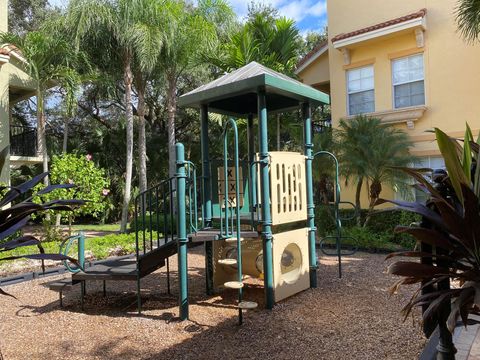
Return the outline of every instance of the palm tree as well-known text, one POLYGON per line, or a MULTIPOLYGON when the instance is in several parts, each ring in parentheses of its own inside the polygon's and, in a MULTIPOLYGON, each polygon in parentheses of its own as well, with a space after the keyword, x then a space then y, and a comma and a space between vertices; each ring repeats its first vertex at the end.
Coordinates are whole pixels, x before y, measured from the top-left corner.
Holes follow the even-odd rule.
POLYGON ((163 74, 166 85, 167 128, 168 136, 169 162, 169 177, 175 176, 175 120, 177 108, 176 103, 179 77, 186 71, 204 63, 204 55, 207 51, 215 46, 219 38, 219 33, 223 30, 224 26, 230 22, 233 17, 233 13, 227 2, 222 0, 200 0, 196 8, 192 8, 184 1, 175 1, 171 8, 173 16, 165 33, 164 44, 160 56, 159 73, 163 74), (213 21, 222 21, 216 23, 213 21))
MULTIPOLYGON (((260 63, 276 71, 292 76, 296 67, 301 44, 299 32, 295 25, 295 21, 282 17, 277 17, 277 15, 272 9, 260 7, 253 8, 248 20, 244 26, 232 35, 229 42, 221 46, 219 51, 221 56, 219 58, 217 52, 211 56, 211 62, 225 71, 231 71, 239 68, 253 61, 260 63)), ((280 150, 281 144, 281 130, 280 123, 281 117, 279 113, 276 117, 276 140, 277 150, 280 150)))
MULTIPOLYGON (((79 58, 76 53, 71 50, 70 42, 60 33, 53 33, 49 23, 41 29, 29 32, 22 36, 6 33, 0 33, 0 42, 15 48, 11 51, 19 51, 26 61, 25 65, 36 86, 36 98, 38 146, 40 152, 43 158, 43 172, 48 172, 48 157, 46 137, 46 126, 47 120, 45 110, 45 103, 46 93, 48 89, 54 86, 60 86, 65 91, 65 95, 67 114, 71 114, 76 101, 75 96, 75 92, 79 85, 80 81, 80 76, 74 69, 79 58)), ((49 184, 48 175, 44 179, 45 186, 49 184)))
MULTIPOLYGON (((358 209, 361 209, 360 197, 363 185, 366 181, 369 192, 369 203, 366 223, 371 214, 382 191, 382 185, 387 184, 406 194, 407 185, 402 172, 395 169, 397 167, 405 167, 411 165, 415 159, 409 152, 413 144, 406 133, 387 124, 382 124, 380 119, 359 115, 352 119, 346 120, 340 120, 338 135, 339 153, 342 173, 347 183, 353 181, 356 185, 355 203, 358 209)), ((357 225, 361 225, 360 213, 357 213, 357 225)))
POLYGON ((479 40, 480 30, 480 0, 459 0, 456 10, 456 19, 459 30, 465 39, 470 42, 475 42, 479 40))
POLYGON ((123 71, 123 77, 126 129, 126 163, 125 186, 120 231, 125 233, 128 220, 128 213, 131 196, 131 189, 133 158, 133 120, 132 97, 133 72, 132 67, 137 56, 144 55, 148 46, 150 60, 160 53, 163 38, 159 36, 150 37, 153 29, 161 28, 163 19, 160 12, 162 3, 158 0, 71 0, 68 9, 68 22, 73 25, 77 48, 83 40, 89 38, 103 46, 97 47, 97 51, 110 54, 113 58, 118 55, 123 71), (151 45, 156 41, 156 46, 151 45))

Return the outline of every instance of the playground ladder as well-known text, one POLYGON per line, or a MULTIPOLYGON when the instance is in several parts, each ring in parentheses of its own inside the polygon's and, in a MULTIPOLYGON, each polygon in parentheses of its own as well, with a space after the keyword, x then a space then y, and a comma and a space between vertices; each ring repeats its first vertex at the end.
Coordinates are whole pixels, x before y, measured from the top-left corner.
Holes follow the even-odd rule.
MULTIPOLYGON (((236 122, 230 117, 225 124, 223 131, 224 179, 224 204, 225 220, 223 220, 223 215, 221 211, 221 238, 226 239, 236 239, 237 253, 236 266, 237 264, 237 281, 231 281, 224 283, 224 287, 238 290, 238 311, 239 324, 243 323, 243 315, 242 310, 252 309, 257 307, 256 302, 247 301, 243 301, 243 289, 244 285, 243 281, 242 260, 242 245, 240 215, 240 198, 239 189, 240 185, 239 178, 239 162, 238 139, 238 131, 236 122), (235 178, 235 195, 234 202, 229 198, 228 167, 228 137, 229 129, 233 130, 234 140, 234 154, 233 158, 235 178), (235 207, 235 218, 232 212, 235 207), (229 225, 229 211, 231 217, 229 225)), ((221 259, 218 263, 223 264, 232 263, 232 259, 221 259)))

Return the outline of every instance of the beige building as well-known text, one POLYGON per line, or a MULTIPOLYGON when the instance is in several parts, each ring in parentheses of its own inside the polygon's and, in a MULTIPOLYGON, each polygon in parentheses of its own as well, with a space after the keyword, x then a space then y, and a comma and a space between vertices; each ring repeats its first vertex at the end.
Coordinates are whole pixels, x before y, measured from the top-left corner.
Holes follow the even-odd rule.
MULTIPOLYGON (((29 76, 27 72, 27 63, 20 53, 10 46, 6 44, 0 44, 0 156, 4 157, 5 162, 4 166, 0 169, 0 182, 4 183, 8 183, 10 179, 9 175, 11 167, 27 164, 42 163, 42 158, 37 151, 37 144, 36 129, 27 127, 11 125, 11 107, 16 103, 35 95, 35 84, 29 76)), ((8 32, 8 0, 0 0, 0 32, 8 32)))
MULTIPOLYGON (((369 114, 406 131, 415 143, 412 153, 418 156, 422 165, 435 168, 443 167, 443 161, 434 140, 434 135, 425 131, 438 127, 452 136, 463 137, 466 121, 470 124, 474 134, 478 134, 480 127, 480 45, 467 45, 457 30, 454 12, 457 0, 410 0, 396 1, 374 0, 327 0, 329 40, 317 46, 299 63, 297 74, 303 81, 331 95, 332 124, 335 128, 340 118, 348 118, 357 114, 369 114)), ((384 192, 382 196, 395 197, 391 189, 384 192)), ((367 189, 362 195, 362 205, 366 205, 367 189)), ((346 197, 351 198, 351 190, 346 189, 346 197)))

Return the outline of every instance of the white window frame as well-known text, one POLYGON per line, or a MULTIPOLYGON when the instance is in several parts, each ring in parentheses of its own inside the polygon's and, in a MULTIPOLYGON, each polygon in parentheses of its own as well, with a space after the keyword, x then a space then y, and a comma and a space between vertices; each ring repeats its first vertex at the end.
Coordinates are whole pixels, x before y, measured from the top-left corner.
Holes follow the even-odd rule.
POLYGON ((346 94, 347 102, 346 107, 347 105, 347 112, 348 116, 353 116, 360 115, 362 114, 351 114, 350 111, 350 95, 362 92, 369 91, 373 90, 374 96, 374 107, 372 112, 375 112, 375 105, 376 107, 375 100, 375 71, 373 63, 368 65, 355 68, 349 69, 345 72, 346 94), (370 89, 365 89, 360 91, 350 92, 349 91, 349 82, 348 75, 349 71, 358 70, 360 70, 364 68, 368 68, 370 67, 372 68, 373 76, 373 87, 370 89))
POLYGON ((391 72, 392 94, 392 108, 396 110, 399 109, 404 109, 412 107, 421 106, 426 105, 427 99, 426 95, 425 76, 425 68, 424 53, 423 52, 419 53, 413 54, 406 56, 391 59, 391 72), (394 83, 394 74, 393 65, 395 61, 407 58, 414 57, 416 56, 421 56, 422 58, 423 70, 423 75, 422 80, 407 81, 405 82, 394 83), (417 82, 419 81, 423 81, 424 95, 424 104, 417 105, 404 107, 396 107, 395 100, 395 86, 417 82))

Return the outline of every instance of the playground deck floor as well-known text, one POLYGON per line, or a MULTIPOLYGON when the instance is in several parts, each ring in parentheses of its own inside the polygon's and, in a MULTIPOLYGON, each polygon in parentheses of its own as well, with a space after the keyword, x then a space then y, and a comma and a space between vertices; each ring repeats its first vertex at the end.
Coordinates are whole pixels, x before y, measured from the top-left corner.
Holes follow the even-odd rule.
POLYGON ((395 279, 385 273, 384 255, 358 253, 344 259, 344 277, 338 280, 336 260, 321 257, 318 289, 305 291, 280 303, 271 311, 263 310, 263 288, 253 282, 245 289, 245 299, 259 302, 259 308, 245 314, 243 327, 237 326, 237 311, 234 307, 237 292, 230 290, 221 295, 209 297, 204 294, 204 260, 201 247, 190 251, 189 258, 191 303, 190 310, 190 321, 177 322, 178 309, 177 304, 176 257, 171 257, 172 281, 172 295, 166 294, 166 273, 164 268, 142 279, 143 316, 135 313, 135 282, 107 282, 107 298, 102 297, 102 282, 88 285, 84 312, 80 311, 79 287, 65 294, 63 309, 59 307, 58 294, 50 291, 43 285, 55 278, 41 279, 9 286, 4 289, 16 296, 18 300, 0 296, 0 347, 5 360, 20 359, 219 359, 416 359, 425 344, 419 325, 420 316, 403 322, 400 310, 410 296, 408 289, 390 297, 387 290, 395 279))

